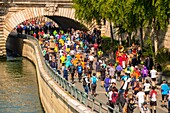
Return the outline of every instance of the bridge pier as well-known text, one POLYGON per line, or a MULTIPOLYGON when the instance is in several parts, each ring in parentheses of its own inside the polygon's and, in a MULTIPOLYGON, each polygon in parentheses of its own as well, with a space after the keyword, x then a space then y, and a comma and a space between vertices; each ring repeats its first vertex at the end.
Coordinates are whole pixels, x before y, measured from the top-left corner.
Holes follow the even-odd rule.
POLYGON ((5 41, 4 31, 4 27, 5 23, 4 20, 4 16, 0 16, 0 56, 6 56, 6 49, 5 45, 6 47, 6 41, 5 43, 6 39, 5 41))

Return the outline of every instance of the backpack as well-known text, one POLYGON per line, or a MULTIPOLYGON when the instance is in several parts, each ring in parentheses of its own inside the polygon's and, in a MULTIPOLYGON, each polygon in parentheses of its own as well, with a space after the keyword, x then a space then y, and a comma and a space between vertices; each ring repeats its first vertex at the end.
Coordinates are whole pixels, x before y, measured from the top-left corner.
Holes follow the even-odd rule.
POLYGON ((111 99, 112 103, 114 103, 115 104, 118 98, 118 93, 113 92, 112 97, 112 101, 111 99))
POLYGON ((86 80, 85 79, 84 77, 83 80, 83 86, 86 86, 87 84, 86 80))
POLYGON ((96 84, 97 80, 96 77, 93 77, 92 80, 92 84, 96 84))

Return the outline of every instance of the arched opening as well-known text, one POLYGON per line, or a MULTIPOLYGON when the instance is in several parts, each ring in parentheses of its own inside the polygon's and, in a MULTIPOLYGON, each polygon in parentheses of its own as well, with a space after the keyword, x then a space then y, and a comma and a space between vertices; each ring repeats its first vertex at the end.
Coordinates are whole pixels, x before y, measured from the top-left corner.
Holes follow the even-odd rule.
POLYGON ((25 37, 26 39, 26 35, 23 34, 25 34, 34 36, 34 34, 36 34, 35 38, 39 39, 39 32, 37 31, 44 31, 44 33, 52 32, 51 33, 55 30, 58 32, 61 30, 64 30, 62 31, 67 32, 72 29, 77 30, 88 31, 88 28, 84 25, 75 20, 66 17, 58 16, 42 16, 44 17, 39 17, 30 19, 20 23, 14 28, 13 29, 8 36, 7 40, 6 41, 6 51, 7 56, 22 56, 23 40, 25 37), (18 33, 16 36, 16 32, 18 33), (21 28, 18 28, 19 27, 21 28))
POLYGON ((61 16, 45 16, 51 19, 55 22, 57 23, 60 28, 60 29, 65 30, 70 29, 68 28, 72 28, 76 30, 81 30, 86 31, 89 29, 87 27, 79 22, 69 18, 61 16))

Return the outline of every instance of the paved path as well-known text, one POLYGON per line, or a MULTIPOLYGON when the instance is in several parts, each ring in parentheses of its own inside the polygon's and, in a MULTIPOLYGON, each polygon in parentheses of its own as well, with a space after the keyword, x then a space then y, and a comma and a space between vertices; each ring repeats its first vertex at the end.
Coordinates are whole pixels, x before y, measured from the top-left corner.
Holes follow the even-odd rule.
MULTIPOLYGON (((99 100, 103 103, 107 103, 108 99, 108 98, 105 94, 105 89, 101 87, 101 81, 99 80, 97 84, 97 90, 96 88, 97 96, 95 98, 99 100)), ((157 113, 168 113, 168 112, 167 108, 163 108, 159 105, 161 105, 161 91, 159 90, 157 90, 158 94, 157 109, 157 113)), ((75 79, 75 85, 80 91, 84 91, 83 84, 79 82, 78 81, 78 76, 76 76, 75 79)), ((119 90, 121 83, 122 82, 117 82, 116 88, 117 87, 119 90)), ((135 113, 140 113, 139 109, 137 107, 134 112, 135 113)), ((70 75, 69 77, 69 81, 71 82, 70 75)), ((93 69, 95 69, 95 65, 93 65, 93 69)), ((91 95, 91 92, 89 92, 89 95, 91 95)), ((96 59, 93 61, 96 62, 96 59)), ((58 64, 60 64, 59 61, 58 64)), ((93 71, 94 73, 94 70, 93 71)))
MULTIPOLYGON (((104 88, 100 87, 100 79, 97 85, 97 90, 96 90, 98 95, 94 98, 96 98, 102 102, 105 103, 107 102, 108 98, 106 97, 104 88)), ((157 105, 158 103, 157 109, 157 113, 168 113, 168 112, 167 108, 163 108, 159 105, 161 105, 161 93, 162 92, 158 91, 158 98, 157 105)), ((82 83, 76 82, 75 85, 79 90, 84 91, 84 89, 82 85, 82 83)), ((117 88, 120 88, 121 83, 119 81, 117 84, 117 88)), ((134 113, 139 113, 139 109, 137 108, 136 108, 134 113)), ((91 93, 92 92, 88 93, 91 94, 91 93)))
MULTIPOLYGON (((99 80, 97 84, 97 90, 96 88, 97 96, 95 98, 99 100, 103 103, 107 103, 108 99, 106 95, 105 94, 105 89, 101 87, 101 81, 99 80)), ((168 113, 168 112, 167 108, 163 108, 159 105, 161 105, 161 91, 159 90, 157 90, 158 94, 158 98, 157 105, 158 103, 157 108, 157 113, 168 113)), ((79 82, 78 81, 77 83, 78 79, 77 77, 75 80, 76 81, 75 85, 79 90, 84 91, 83 84, 79 82)), ((116 88, 117 87, 119 89, 121 85, 121 82, 117 82, 116 88)), ((136 108, 134 112, 135 113, 140 113, 138 108, 136 108)), ((91 95, 91 92, 88 94, 91 95)), ((95 66, 93 66, 94 68, 95 70, 95 66)), ((123 71, 122 74, 124 74, 123 71)))

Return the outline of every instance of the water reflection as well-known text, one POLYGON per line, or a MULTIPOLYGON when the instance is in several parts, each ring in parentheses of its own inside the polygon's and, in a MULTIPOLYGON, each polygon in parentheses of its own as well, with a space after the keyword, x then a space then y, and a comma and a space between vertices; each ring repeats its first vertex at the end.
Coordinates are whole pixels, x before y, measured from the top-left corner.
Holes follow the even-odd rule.
POLYGON ((0 113, 44 113, 44 112, 41 106, 38 93, 38 88, 36 75, 36 71, 34 66, 31 62, 26 59, 14 61, 10 61, 2 60, 1 58, 0 63, 0 113))

